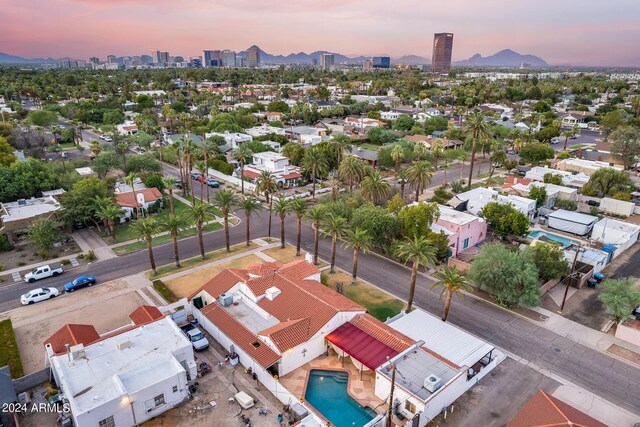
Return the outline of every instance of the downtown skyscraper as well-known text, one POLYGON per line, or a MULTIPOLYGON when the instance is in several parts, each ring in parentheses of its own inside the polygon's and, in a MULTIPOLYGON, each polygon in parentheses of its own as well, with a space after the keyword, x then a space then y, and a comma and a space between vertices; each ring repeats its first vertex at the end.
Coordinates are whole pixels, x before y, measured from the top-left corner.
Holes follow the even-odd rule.
POLYGON ((452 53, 453 45, 453 33, 436 33, 434 36, 432 63, 432 71, 435 73, 448 73, 451 68, 452 53))

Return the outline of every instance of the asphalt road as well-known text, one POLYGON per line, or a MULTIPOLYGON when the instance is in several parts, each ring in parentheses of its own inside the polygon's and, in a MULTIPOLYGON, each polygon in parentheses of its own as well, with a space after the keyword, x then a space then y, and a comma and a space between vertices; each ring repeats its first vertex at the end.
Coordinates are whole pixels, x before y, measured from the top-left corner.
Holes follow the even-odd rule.
MULTIPOLYGON (((449 317, 450 322, 490 342, 562 377, 636 414, 640 414, 640 398, 637 393, 640 388, 640 369, 564 337, 509 312, 470 297, 459 297, 453 303, 449 317)), ((40 282, 41 286, 61 286, 76 276, 86 273, 94 274, 100 283, 141 272, 149 269, 148 256, 145 250, 113 259, 78 268, 57 278, 48 279, 40 282)), ((359 272, 361 277, 402 299, 407 300, 410 270, 402 266, 373 254, 360 255, 359 272)), ((432 282, 423 276, 418 276, 415 305, 440 316, 443 305, 436 291, 431 289, 432 282)), ((16 307, 18 296, 35 285, 23 283, 3 286, 0 291, 0 310, 16 307)), ((199 250, 196 236, 180 241, 181 258, 197 256, 199 250)), ((172 248, 170 244, 155 247, 154 252, 158 266, 173 262, 172 248)), ((205 250, 210 251, 224 246, 224 234, 221 230, 205 235, 205 250)), ((264 213, 252 219, 253 237, 266 235, 268 214, 264 213)), ((337 265, 350 272, 352 258, 350 251, 338 248, 337 265)), ((307 223, 303 228, 302 245, 307 252, 313 249, 313 231, 307 223)), ((240 225, 231 229, 230 235, 232 244, 244 242, 244 227, 240 225)), ((288 218, 286 224, 287 241, 295 241, 295 218, 288 218)), ((324 238, 320 243, 320 257, 326 259, 330 258, 330 241, 324 238)), ((274 217, 272 235, 279 236, 279 221, 274 217)))
MULTIPOLYGON (((604 137, 601 132, 597 131, 584 130, 580 130, 579 133, 575 139, 569 139, 567 146, 568 150, 572 149, 571 147, 576 145, 587 144, 595 144, 604 137)), ((557 144, 553 144, 552 147, 557 151, 563 151, 565 138, 560 135, 560 142, 557 144)))

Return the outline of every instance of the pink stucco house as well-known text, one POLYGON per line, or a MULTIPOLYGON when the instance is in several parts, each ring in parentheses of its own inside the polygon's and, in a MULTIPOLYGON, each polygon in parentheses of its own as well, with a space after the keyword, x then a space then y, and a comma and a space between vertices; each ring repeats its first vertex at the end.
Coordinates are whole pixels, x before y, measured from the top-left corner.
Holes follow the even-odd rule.
POLYGON ((451 252, 451 256, 455 257, 460 252, 481 242, 486 238, 487 230, 487 224, 484 219, 468 213, 459 211, 447 206, 439 205, 440 216, 438 220, 432 224, 431 229, 436 232, 442 231, 449 236, 449 240, 451 252))

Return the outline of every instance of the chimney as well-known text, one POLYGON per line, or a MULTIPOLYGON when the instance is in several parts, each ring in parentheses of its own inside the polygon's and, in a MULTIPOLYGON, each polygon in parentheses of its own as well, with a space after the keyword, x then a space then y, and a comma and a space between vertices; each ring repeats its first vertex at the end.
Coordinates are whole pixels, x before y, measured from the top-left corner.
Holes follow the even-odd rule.
POLYGON ((65 347, 68 358, 68 361, 71 362, 71 359, 70 348, 69 344, 65 344, 65 347))

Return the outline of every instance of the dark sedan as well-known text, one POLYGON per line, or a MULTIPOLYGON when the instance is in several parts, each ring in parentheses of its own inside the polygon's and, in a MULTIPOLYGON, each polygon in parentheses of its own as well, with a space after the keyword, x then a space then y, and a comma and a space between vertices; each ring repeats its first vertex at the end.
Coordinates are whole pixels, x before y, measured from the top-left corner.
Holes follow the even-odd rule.
POLYGON ((68 293, 84 287, 89 287, 96 283, 96 280, 94 276, 81 276, 70 282, 64 285, 64 290, 68 293))

